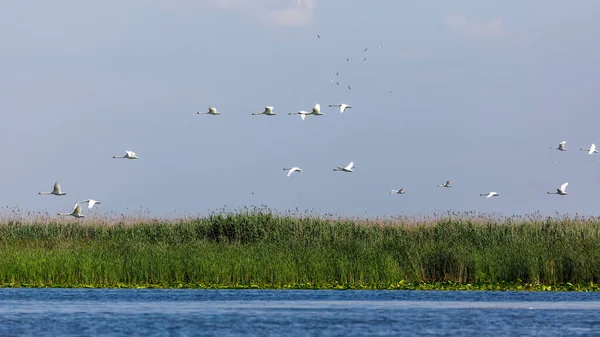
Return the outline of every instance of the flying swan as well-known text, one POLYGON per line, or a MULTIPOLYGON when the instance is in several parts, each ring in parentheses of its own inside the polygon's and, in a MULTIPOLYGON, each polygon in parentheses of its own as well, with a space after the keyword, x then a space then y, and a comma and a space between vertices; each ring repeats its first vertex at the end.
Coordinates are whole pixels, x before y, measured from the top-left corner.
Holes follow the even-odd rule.
POLYGON ((82 209, 80 204, 78 203, 76 203, 74 207, 73 212, 69 213, 59 213, 56 215, 63 216, 72 216, 78 218, 82 218, 86 217, 82 214, 82 209))
POLYGON ((220 115, 220 112, 217 111, 217 109, 209 105, 208 112, 197 112, 197 114, 205 114, 216 115, 220 115))
POLYGON ((117 158, 134 159, 139 159, 133 151, 126 150, 125 152, 126 152, 125 156, 113 156, 113 158, 117 158))
POLYGON ((271 106, 265 106, 265 110, 262 112, 255 112, 251 114, 254 115, 266 115, 270 116, 277 115, 273 111, 274 108, 271 106))
POLYGON ((42 195, 53 195, 62 196, 67 195, 66 193, 62 192, 60 183, 58 181, 54 183, 53 191, 51 192, 40 192, 37 194, 42 195))
POLYGON ((352 108, 352 106, 345 104, 330 104, 329 107, 339 107, 340 109, 340 113, 342 113, 348 108, 352 108))
POLYGON ((355 163, 351 162, 345 167, 337 166, 338 167, 332 170, 335 171, 352 172, 353 172, 354 164, 355 163))

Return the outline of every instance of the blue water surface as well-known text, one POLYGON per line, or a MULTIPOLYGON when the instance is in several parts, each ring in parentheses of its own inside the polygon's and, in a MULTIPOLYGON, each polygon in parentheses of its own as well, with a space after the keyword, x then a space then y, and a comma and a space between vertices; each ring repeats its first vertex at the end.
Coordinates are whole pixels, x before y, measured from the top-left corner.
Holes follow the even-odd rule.
POLYGON ((485 292, 463 291, 343 291, 281 290, 160 290, 104 289, 0 289, 0 335, 5 336, 429 336, 583 336, 600 335, 600 294, 567 292, 485 292))

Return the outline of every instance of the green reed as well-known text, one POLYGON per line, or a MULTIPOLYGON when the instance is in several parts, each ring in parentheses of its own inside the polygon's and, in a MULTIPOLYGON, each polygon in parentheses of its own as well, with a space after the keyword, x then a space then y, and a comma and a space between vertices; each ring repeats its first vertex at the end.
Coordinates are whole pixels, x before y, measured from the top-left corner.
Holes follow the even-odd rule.
POLYGON ((499 284, 547 289, 584 285, 594 288, 600 277, 600 218, 565 218, 517 217, 499 219, 462 215, 447 215, 431 219, 351 219, 274 213, 267 209, 244 210, 216 213, 206 217, 174 220, 146 219, 86 219, 82 221, 47 218, 34 220, 8 219, 0 221, 0 286, 80 286, 113 287, 121 286, 196 287, 320 288, 423 289, 496 289, 499 284))

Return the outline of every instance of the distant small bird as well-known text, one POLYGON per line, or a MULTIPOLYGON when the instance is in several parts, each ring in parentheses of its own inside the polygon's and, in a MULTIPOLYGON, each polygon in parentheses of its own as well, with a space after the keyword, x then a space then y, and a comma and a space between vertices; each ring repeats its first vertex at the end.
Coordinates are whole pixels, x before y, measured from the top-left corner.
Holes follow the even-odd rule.
POLYGON ((72 216, 78 218, 82 218, 86 217, 82 214, 82 209, 80 204, 78 203, 76 203, 72 213, 59 213, 56 215, 63 216, 72 216))
POLYGON ((347 58, 347 60, 348 62, 350 58, 347 58))
POLYGON ((302 172, 302 169, 298 167, 293 167, 291 168, 285 168, 282 170, 286 170, 288 171, 287 176, 288 177, 290 177, 291 176, 293 172, 302 172))
POLYGON ((442 187, 448 187, 448 188, 452 187, 451 184, 452 183, 449 179, 446 183, 443 183, 437 186, 442 187))
POLYGON ((209 105, 208 112, 197 112, 197 114, 205 114, 216 115, 220 115, 220 112, 217 111, 217 109, 209 105))
POLYGON ((88 204, 88 208, 91 209, 94 205, 99 204, 101 204, 101 202, 96 200, 90 199, 86 200, 77 202, 81 204, 86 203, 88 204))
POLYGON ((321 38, 319 34, 316 36, 319 38, 321 38))
POLYGON ((480 194, 480 196, 487 196, 487 198, 489 198, 494 196, 498 196, 500 195, 496 192, 490 192, 488 193, 480 194))
POLYGON ((336 81, 336 83, 339 87, 340 83, 336 81))
POLYGON ((348 86, 348 89, 351 90, 351 86, 348 86))
POLYGON ((366 57, 361 61, 365 61, 367 58, 366 57))
POLYGON ((352 108, 352 106, 345 104, 330 104, 329 107, 339 107, 340 109, 340 113, 342 113, 348 108, 352 108))
POLYGON ((113 158, 117 158, 134 159, 139 159, 136 154, 136 153, 132 151, 127 150, 124 152, 126 152, 125 156, 113 156, 113 158))
POLYGON ((406 192, 405 193, 405 188, 402 188, 398 190, 393 190, 393 188, 390 192, 390 194, 405 194, 406 192))
POLYGON ((592 143, 590 149, 581 148, 581 150, 589 151, 588 152, 588 154, 599 153, 599 152, 597 149, 596 151, 596 147, 594 143, 592 143))
POLYGON ((58 181, 54 183, 53 191, 51 192, 41 192, 37 193, 40 195, 52 195, 63 196, 68 194, 63 192, 62 192, 60 183, 58 181))
POLYGON ((345 167, 337 166, 338 167, 332 170, 335 171, 352 172, 353 172, 354 164, 355 163, 351 162, 345 167))
POLYGON ((562 151, 566 151, 565 147, 566 141, 561 141, 563 142, 560 142, 557 148, 550 147, 550 149, 556 149, 562 151))
POLYGON ((553 194, 566 195, 569 193, 565 191, 567 186, 568 186, 568 182, 564 182, 560 187, 561 188, 557 188, 557 192, 547 192, 547 194, 553 194))
POLYGON ((270 116, 277 115, 273 111, 274 108, 271 106, 265 106, 265 110, 262 112, 256 112, 251 114, 254 115, 260 115, 262 114, 270 116))
POLYGON ((365 48, 364 51, 367 51, 368 48, 365 48))

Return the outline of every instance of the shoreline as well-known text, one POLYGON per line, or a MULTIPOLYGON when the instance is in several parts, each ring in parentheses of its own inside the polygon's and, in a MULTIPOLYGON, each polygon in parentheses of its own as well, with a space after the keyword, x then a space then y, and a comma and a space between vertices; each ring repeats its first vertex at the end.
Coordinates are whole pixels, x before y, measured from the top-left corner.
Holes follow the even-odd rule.
POLYGON ((415 291, 514 291, 537 292, 595 292, 600 291, 600 284, 562 284, 552 285, 502 282, 498 283, 486 282, 481 282, 473 284, 467 283, 443 282, 407 282, 401 281, 393 284, 370 285, 364 284, 353 285, 331 284, 284 284, 280 285, 266 284, 262 285, 256 284, 215 284, 193 283, 155 284, 127 284, 123 283, 111 284, 91 284, 63 285, 39 283, 35 284, 24 284, 4 283, 0 284, 0 288, 6 289, 11 288, 37 288, 60 289, 153 289, 162 290, 177 289, 200 290, 325 290, 367 290, 381 290, 400 291, 404 290, 415 291))

